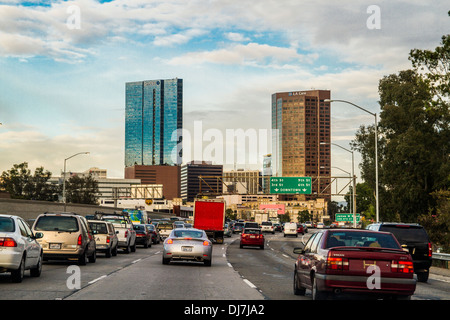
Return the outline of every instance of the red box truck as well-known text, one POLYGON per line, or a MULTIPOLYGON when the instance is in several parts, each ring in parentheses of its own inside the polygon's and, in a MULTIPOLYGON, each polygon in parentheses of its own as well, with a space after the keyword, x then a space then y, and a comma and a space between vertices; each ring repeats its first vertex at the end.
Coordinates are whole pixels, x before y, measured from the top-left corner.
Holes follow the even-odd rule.
POLYGON ((210 239, 215 240, 216 243, 223 243, 224 239, 225 206, 225 202, 222 200, 213 199, 215 200, 203 200, 197 199, 194 204, 194 228, 204 230, 210 239))

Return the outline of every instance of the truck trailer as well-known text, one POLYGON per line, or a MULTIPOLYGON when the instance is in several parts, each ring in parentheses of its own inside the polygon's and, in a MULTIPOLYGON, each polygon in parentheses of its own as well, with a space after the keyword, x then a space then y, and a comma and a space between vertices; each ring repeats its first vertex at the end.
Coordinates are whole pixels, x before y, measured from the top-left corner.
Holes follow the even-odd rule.
POLYGON ((203 200, 197 199, 194 204, 194 222, 193 227, 199 229, 204 230, 210 239, 218 243, 223 243, 224 241, 225 204, 224 200, 203 200))

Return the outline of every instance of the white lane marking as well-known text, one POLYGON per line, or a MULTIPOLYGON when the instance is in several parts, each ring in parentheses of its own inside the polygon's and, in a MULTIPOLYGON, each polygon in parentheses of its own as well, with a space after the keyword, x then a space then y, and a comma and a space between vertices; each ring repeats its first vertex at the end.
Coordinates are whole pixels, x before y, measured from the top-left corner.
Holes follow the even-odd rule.
POLYGON ((104 275, 100 277, 89 282, 88 283, 88 284, 92 284, 102 279, 107 277, 107 275, 104 275))
POLYGON ((252 288, 256 289, 257 287, 252 283, 248 280, 247 279, 243 279, 244 282, 252 288))
POLYGON ((282 254, 284 257, 289 258, 289 256, 285 254, 282 254))
POLYGON ((133 261, 130 263, 134 264, 142 260, 143 259, 138 259, 133 261))
POLYGON ((231 268, 232 268, 232 266, 228 261, 227 265, 231 268))

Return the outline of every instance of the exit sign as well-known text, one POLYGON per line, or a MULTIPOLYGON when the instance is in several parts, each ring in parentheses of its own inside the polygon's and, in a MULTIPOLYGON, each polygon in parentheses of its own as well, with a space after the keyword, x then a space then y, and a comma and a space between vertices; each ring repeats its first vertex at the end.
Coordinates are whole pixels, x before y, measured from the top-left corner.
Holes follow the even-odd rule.
POLYGON ((270 177, 270 194, 312 194, 311 187, 311 177, 270 177))

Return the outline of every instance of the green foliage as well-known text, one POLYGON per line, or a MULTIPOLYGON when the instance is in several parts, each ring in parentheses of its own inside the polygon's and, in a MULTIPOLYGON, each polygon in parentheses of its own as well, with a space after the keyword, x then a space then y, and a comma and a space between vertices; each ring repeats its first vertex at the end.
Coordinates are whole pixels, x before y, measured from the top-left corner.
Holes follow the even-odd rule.
POLYGON ((37 200, 54 201, 57 197, 57 188, 49 183, 48 182, 52 174, 48 171, 44 171, 44 167, 39 167, 35 169, 34 175, 31 175, 31 172, 28 168, 28 162, 24 162, 20 164, 14 164, 12 169, 2 172, 0 187, 9 193, 13 199, 37 200))
POLYGON ((90 175, 85 177, 73 176, 68 180, 66 182, 66 202, 69 203, 96 204, 97 202, 98 186, 98 182, 90 175))
MULTIPOLYGON (((381 110, 378 128, 379 137, 378 144, 380 221, 390 221, 417 222, 418 216, 436 215, 439 207, 434 192, 441 190, 448 191, 450 184, 450 165, 449 161, 450 147, 449 113, 450 83, 450 36, 443 36, 441 45, 433 51, 413 49, 410 53, 410 59, 414 68, 383 77, 379 83, 380 104, 381 110)), ((362 159, 360 166, 363 178, 368 188, 367 192, 369 196, 375 190, 374 139, 374 126, 361 126, 351 147, 360 152, 362 159)), ((362 208, 357 200, 358 212, 362 208)), ((370 205, 375 202, 372 195, 370 205)))
POLYGON ((312 216, 309 212, 308 210, 303 210, 298 212, 298 222, 299 222, 303 223, 307 221, 311 221, 312 220, 312 216))

